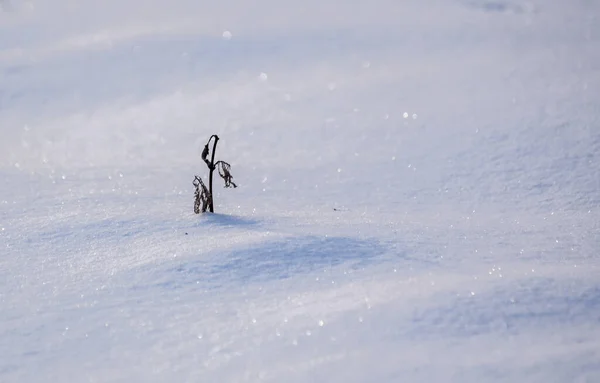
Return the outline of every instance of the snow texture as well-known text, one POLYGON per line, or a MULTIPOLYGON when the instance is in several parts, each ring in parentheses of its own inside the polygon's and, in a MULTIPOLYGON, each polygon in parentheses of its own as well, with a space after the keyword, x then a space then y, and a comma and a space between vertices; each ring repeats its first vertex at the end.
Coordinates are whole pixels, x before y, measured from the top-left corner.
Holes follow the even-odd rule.
POLYGON ((179 1, 1 0, 0 11, 0 382, 600 382, 600 2, 580 0, 433 0, 179 1), (216 179, 215 214, 193 215, 193 175, 208 175, 199 154, 211 133, 220 135, 217 158, 229 162, 238 189, 224 189, 216 179))

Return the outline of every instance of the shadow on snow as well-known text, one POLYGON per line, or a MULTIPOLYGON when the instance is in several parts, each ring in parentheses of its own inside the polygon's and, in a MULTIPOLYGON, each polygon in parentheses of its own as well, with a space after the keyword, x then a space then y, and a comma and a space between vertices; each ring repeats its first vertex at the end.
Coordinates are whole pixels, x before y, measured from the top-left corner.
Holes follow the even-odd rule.
POLYGON ((245 248, 223 253, 210 260, 199 260, 185 263, 166 271, 168 276, 164 282, 159 284, 164 287, 175 288, 191 284, 201 284, 203 288, 213 289, 238 284, 243 284, 287 279, 295 276, 332 268, 343 264, 353 269, 362 268, 374 262, 376 258, 385 253, 386 248, 374 240, 363 240, 346 237, 326 237, 305 236, 269 242, 245 248))

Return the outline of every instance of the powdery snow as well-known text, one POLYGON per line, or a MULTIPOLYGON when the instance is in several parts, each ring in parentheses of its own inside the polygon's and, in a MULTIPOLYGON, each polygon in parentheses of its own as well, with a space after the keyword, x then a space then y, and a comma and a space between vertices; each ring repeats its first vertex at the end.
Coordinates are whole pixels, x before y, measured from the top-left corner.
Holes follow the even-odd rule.
POLYGON ((600 156, 600 5, 584 1, 459 0, 255 2, 229 1, 56 1, 0 0, 0 369, 0 382, 393 382, 600 381, 600 156), (216 179, 215 214, 193 215, 193 177, 208 173, 199 155, 210 134, 220 135, 217 158, 229 162, 238 189, 222 189, 222 179, 216 179))

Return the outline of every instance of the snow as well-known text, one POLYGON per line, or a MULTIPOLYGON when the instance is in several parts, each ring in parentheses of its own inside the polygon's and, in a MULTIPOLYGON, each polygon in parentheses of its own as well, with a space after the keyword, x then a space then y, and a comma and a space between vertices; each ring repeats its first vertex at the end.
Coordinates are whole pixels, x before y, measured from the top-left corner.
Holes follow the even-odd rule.
POLYGON ((463 0, 281 1, 88 1, 0 0, 0 349, 0 382, 199 382, 393 382, 600 381, 600 127, 600 4, 588 1, 463 0), (215 214, 193 215, 193 177, 208 175, 199 153, 212 133, 220 136, 216 158, 229 162, 237 189, 224 189, 216 179, 215 214))

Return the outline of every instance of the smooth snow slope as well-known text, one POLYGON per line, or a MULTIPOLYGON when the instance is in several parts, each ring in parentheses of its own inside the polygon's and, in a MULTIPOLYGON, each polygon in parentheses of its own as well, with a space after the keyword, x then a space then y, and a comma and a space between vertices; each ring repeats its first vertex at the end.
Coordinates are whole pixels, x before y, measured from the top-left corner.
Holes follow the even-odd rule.
POLYGON ((581 0, 434 0, 180 1, 1 0, 0 10, 0 382, 600 382, 600 3, 581 0), (221 137, 216 157, 230 162, 238 189, 225 189, 217 182, 215 215, 193 215, 193 176, 208 173, 200 158, 202 146, 213 132, 221 137))

